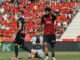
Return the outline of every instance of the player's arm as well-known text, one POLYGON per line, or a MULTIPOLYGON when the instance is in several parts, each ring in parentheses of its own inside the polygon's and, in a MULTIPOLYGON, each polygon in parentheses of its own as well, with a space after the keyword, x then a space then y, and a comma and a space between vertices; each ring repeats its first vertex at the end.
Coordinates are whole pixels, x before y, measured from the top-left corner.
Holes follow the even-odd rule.
POLYGON ((40 36, 40 45, 43 45, 43 38, 44 37, 40 36))
POLYGON ((55 22, 57 15, 52 15, 53 22, 54 20, 55 22))
POLYGON ((40 25, 43 25, 44 21, 44 15, 41 19, 41 21, 40 25))
POLYGON ((16 34, 21 30, 22 26, 22 24, 20 20, 18 25, 19 27, 16 33, 14 34, 16 34))
POLYGON ((20 20, 18 23, 18 25, 19 27, 16 33, 15 34, 15 35, 21 30, 22 24, 20 20))
POLYGON ((41 19, 41 21, 39 25, 39 29, 41 29, 44 22, 44 15, 41 19))
POLYGON ((32 37, 32 45, 35 46, 36 44, 36 38, 34 37, 32 37))

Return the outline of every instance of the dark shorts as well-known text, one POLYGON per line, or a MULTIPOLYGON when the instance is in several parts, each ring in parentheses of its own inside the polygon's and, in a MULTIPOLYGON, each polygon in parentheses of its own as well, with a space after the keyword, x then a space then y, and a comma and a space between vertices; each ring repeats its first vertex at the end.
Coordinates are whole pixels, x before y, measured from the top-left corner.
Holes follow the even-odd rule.
POLYGON ((15 40, 14 41, 15 44, 23 45, 24 43, 25 34, 18 33, 16 36, 15 40))
POLYGON ((43 40, 43 42, 47 42, 51 44, 55 44, 56 42, 56 36, 54 35, 44 35, 43 40))

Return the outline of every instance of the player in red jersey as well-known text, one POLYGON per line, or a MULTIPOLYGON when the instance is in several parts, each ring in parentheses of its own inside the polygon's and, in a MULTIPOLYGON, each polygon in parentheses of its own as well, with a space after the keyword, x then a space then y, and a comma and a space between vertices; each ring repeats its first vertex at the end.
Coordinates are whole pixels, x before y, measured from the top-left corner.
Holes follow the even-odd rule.
POLYGON ((42 17, 40 25, 39 29, 40 28, 41 28, 44 23, 44 35, 43 39, 44 43, 44 48, 46 57, 45 60, 49 60, 48 53, 48 46, 47 48, 48 42, 50 44, 51 48, 52 56, 52 60, 56 60, 55 57, 55 48, 56 38, 55 33, 54 22, 56 18, 56 17, 55 13, 54 16, 51 11, 51 8, 47 7, 46 9, 45 7, 45 13, 47 13, 43 16, 42 17))

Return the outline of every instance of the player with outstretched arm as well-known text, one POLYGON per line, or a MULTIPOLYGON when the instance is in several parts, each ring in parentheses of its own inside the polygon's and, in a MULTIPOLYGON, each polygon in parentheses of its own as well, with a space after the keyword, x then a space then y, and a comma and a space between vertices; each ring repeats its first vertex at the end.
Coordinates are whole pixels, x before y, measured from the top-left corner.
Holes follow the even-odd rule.
POLYGON ((55 46, 56 40, 55 31, 54 22, 56 18, 56 14, 52 14, 51 10, 52 9, 48 7, 46 8, 45 9, 45 13, 47 13, 43 16, 42 16, 40 25, 39 26, 40 29, 44 23, 44 29, 43 27, 44 31, 44 38, 43 36, 44 48, 46 57, 45 60, 49 60, 48 53, 48 46, 47 48, 48 44, 49 43, 51 47, 52 56, 52 60, 56 60, 55 57, 55 46))

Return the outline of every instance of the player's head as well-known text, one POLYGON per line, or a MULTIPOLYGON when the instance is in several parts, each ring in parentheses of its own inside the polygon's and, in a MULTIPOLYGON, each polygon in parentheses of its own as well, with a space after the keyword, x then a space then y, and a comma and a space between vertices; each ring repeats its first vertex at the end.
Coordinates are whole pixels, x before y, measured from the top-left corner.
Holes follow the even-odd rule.
POLYGON ((36 36, 40 36, 41 33, 40 30, 37 30, 35 34, 36 36))
POLYGON ((51 12, 51 8, 47 7, 46 9, 45 7, 45 12, 46 14, 50 14, 51 12))
POLYGON ((20 18, 23 14, 23 11, 20 10, 18 13, 18 15, 20 18))

